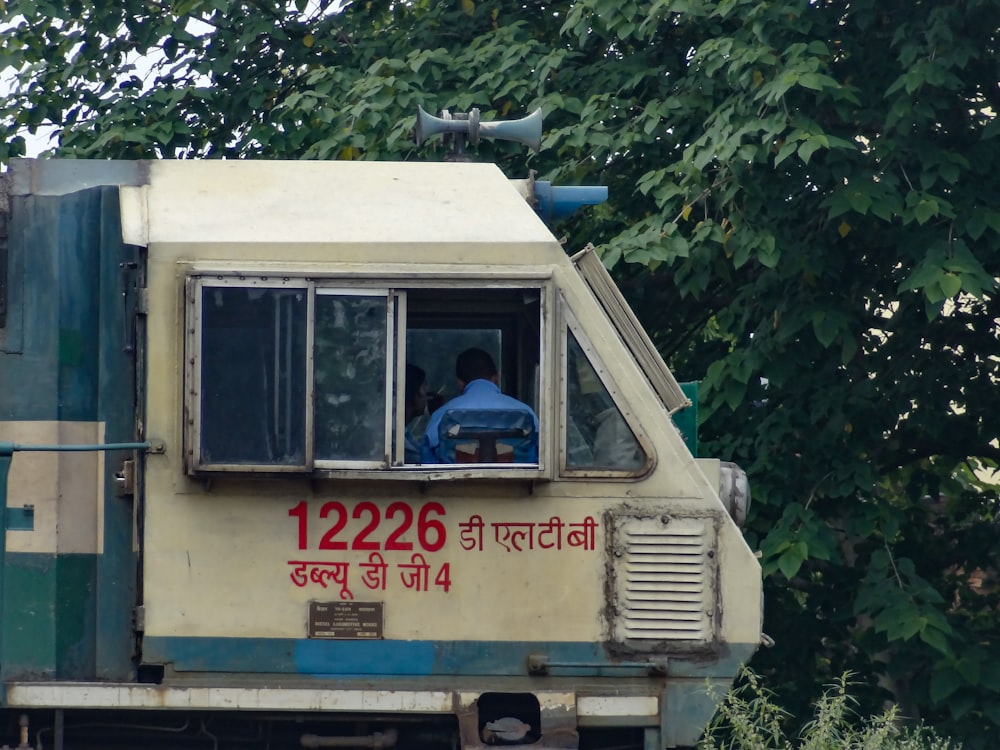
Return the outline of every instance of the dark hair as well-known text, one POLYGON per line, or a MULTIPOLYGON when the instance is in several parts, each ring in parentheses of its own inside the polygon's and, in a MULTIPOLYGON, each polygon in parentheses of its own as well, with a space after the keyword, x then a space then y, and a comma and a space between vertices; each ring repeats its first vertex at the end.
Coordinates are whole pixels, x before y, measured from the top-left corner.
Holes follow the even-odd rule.
POLYGON ((456 359, 456 376, 462 383, 468 383, 478 379, 490 379, 498 373, 497 368, 493 359, 489 353, 482 349, 473 347, 463 351, 456 359))
POLYGON ((405 397, 406 403, 409 404, 415 400, 419 392, 420 387, 426 382, 426 374, 423 369, 413 364, 406 363, 405 397))

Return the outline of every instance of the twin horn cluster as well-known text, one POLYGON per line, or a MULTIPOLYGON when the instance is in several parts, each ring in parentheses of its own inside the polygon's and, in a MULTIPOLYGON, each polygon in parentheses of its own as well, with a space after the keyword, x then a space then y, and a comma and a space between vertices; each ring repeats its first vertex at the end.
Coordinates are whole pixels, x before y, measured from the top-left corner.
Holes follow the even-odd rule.
POLYGON ((529 115, 517 120, 480 122, 480 109, 474 108, 467 113, 450 114, 447 110, 441 112, 441 117, 436 117, 418 107, 415 139, 418 146, 436 135, 451 135, 455 140, 456 150, 461 151, 464 141, 473 146, 477 145, 481 137, 517 142, 537 152, 540 150, 543 118, 541 109, 537 109, 529 115))

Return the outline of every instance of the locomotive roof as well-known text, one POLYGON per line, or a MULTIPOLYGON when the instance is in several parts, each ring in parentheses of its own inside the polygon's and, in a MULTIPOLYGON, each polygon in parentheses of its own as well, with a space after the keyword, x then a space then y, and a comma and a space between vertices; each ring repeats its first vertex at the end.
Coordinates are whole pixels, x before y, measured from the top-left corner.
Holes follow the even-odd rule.
POLYGON ((13 193, 28 194, 67 192, 97 185, 145 186, 144 194, 127 190, 123 201, 141 201, 144 205, 126 207, 122 215, 143 216, 145 227, 125 227, 126 234, 141 230, 141 244, 194 242, 255 243, 286 242, 293 237, 296 243, 405 244, 553 243, 555 239, 508 178, 493 164, 408 162, 164 160, 142 162, 14 160, 13 193))

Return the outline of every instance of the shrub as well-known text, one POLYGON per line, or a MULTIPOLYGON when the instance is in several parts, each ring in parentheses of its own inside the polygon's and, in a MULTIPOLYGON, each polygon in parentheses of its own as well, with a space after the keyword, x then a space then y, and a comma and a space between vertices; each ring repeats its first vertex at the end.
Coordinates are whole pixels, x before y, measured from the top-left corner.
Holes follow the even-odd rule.
POLYGON ((776 703, 775 696, 762 685, 759 676, 748 670, 743 671, 739 685, 728 692, 697 750, 961 750, 961 744, 937 736, 932 730, 922 726, 912 727, 903 726, 897 707, 892 707, 879 715, 865 718, 857 715, 854 709, 856 702, 849 693, 849 675, 844 675, 828 688, 816 703, 813 718, 807 722, 794 739, 789 739, 787 732, 793 718, 776 703))

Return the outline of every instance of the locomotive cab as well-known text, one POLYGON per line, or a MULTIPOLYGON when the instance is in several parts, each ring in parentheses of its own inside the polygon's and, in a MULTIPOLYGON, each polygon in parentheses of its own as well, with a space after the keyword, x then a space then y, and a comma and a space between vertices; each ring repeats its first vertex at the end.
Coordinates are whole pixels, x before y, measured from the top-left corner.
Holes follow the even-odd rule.
POLYGON ((726 491, 721 463, 694 457, 671 417, 690 404, 591 248, 570 257, 524 198, 525 189, 491 165, 345 162, 23 162, 13 164, 3 374, 22 394, 1 396, 0 439, 24 446, 43 442, 136 445, 94 452, 17 455, 10 465, 7 508, 32 505, 33 521, 5 531, 2 650, 3 709, 46 719, 46 711, 109 712, 173 711, 281 724, 306 746, 477 747, 502 744, 547 748, 691 746, 761 637, 761 571, 731 512, 747 495, 726 491), (456 373, 456 357, 474 347, 495 363, 494 386, 526 409, 447 409, 466 384, 456 373), (418 371, 441 414, 410 409, 407 382, 418 371), (71 579, 37 573, 46 560, 56 568, 82 564, 79 591, 59 601, 71 579), (79 375, 65 347, 81 341, 79 375))

